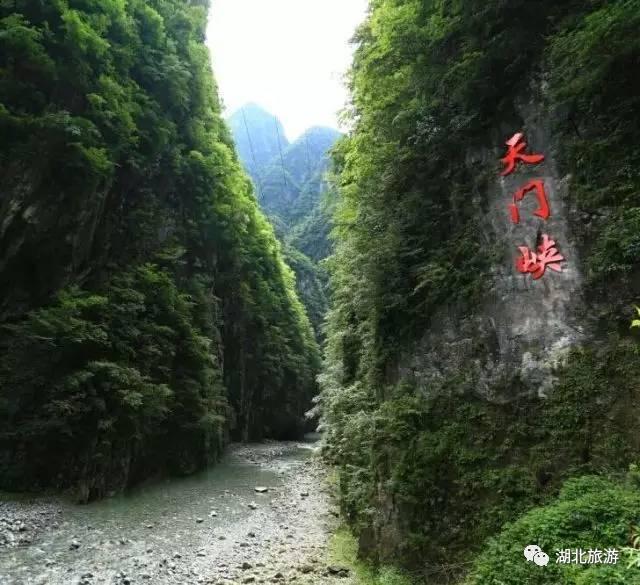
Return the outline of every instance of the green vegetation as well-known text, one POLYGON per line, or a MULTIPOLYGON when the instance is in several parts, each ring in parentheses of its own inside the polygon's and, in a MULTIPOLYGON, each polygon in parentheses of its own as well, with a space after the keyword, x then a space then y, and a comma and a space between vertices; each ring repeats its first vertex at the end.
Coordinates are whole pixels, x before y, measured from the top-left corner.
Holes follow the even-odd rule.
POLYGON ((613 481, 599 477, 586 476, 566 482, 556 499, 545 506, 533 509, 515 522, 504 527, 496 537, 488 541, 486 549, 477 557, 465 585, 508 585, 561 583, 569 585, 623 585, 640 581, 640 568, 630 565, 621 552, 629 540, 630 527, 637 521, 640 504, 640 485, 636 483, 613 481), (556 551, 568 549, 581 549, 586 553, 597 548, 603 553, 599 564, 570 564, 556 563, 556 551), (551 557, 548 566, 543 569, 532 563, 523 562, 523 549, 531 543, 536 543, 551 557), (605 549, 614 549, 620 552, 619 562, 606 564, 605 549))
POLYGON ((6 444, 18 446, 24 456, 10 461, 4 477, 37 486, 56 477, 61 469, 81 479, 82 499, 98 498, 127 480, 126 469, 144 464, 155 471, 168 469, 176 473, 190 472, 215 459, 224 444, 224 425, 228 408, 213 345, 205 321, 197 328, 196 305, 187 294, 178 291, 169 274, 147 264, 130 273, 118 276, 102 296, 73 288, 59 292, 55 303, 31 313, 26 320, 7 328, 6 345, 0 368, 8 421, 2 437, 6 444))
MULTIPOLYGON (((492 582, 480 568, 499 556, 482 556, 489 538, 501 535, 505 522, 525 526, 517 518, 536 505, 552 516, 569 492, 557 493, 566 479, 621 472, 640 459, 636 425, 640 395, 638 344, 629 327, 638 274, 637 216, 640 205, 640 168, 635 139, 640 103, 637 74, 631 72, 640 57, 637 29, 640 13, 637 0, 575 2, 374 0, 368 18, 356 35, 357 49, 351 75, 353 132, 334 151, 340 192, 334 218, 335 253, 328 261, 332 293, 320 403, 326 430, 326 457, 338 466, 342 508, 360 543, 360 554, 375 563, 397 563, 419 573, 427 583, 459 583, 472 565, 479 583, 532 583, 521 549, 513 560, 520 572, 501 570, 492 582), (553 139, 544 149, 558 164, 558 176, 570 181, 566 220, 580 252, 579 271, 585 275, 585 306, 576 308, 576 318, 589 341, 583 348, 575 348, 554 368, 554 388, 534 393, 524 384, 525 370, 481 390, 476 374, 494 350, 475 339, 473 324, 492 320, 487 312, 506 261, 504 248, 487 227, 490 190, 497 189, 499 145, 508 132, 525 126, 522 112, 535 110, 540 125, 550 128, 553 139), (472 346, 470 361, 451 376, 425 364, 424 333, 437 331, 444 316, 466 328, 455 341, 472 346)), ((596 500, 603 516, 622 514, 620 522, 637 522, 632 489, 612 486, 608 494, 626 493, 626 499, 596 500)), ((621 582, 621 571, 599 566, 567 583, 621 582)), ((539 544, 559 542, 544 522, 535 534, 539 544)), ((632 543, 613 522, 609 527, 619 547, 632 543)), ((575 526, 567 526, 566 541, 582 542, 575 526)), ((598 479, 576 479, 592 489, 598 479)), ((596 505, 586 494, 582 506, 596 505)))
POLYGON ((358 559, 357 550, 357 542, 348 527, 341 527, 333 536, 329 546, 328 561, 330 565, 336 565, 342 567, 348 567, 354 575, 353 585, 412 585, 414 580, 394 567, 384 567, 376 569, 358 559))
POLYGON ((429 560, 428 575, 436 580, 464 568, 470 551, 482 550, 483 541, 530 507, 553 496, 565 476, 624 469, 638 454, 635 426, 640 395, 640 349, 635 342, 612 341, 603 351, 575 350, 559 374, 560 381, 547 401, 526 397, 503 404, 493 404, 470 392, 440 393, 431 399, 409 384, 386 389, 387 399, 378 404, 355 385, 332 404, 328 454, 340 464, 339 482, 343 512, 360 535, 369 535, 372 524, 382 522, 375 506, 389 505, 375 490, 376 482, 383 480, 399 517, 402 539, 394 542, 394 557, 403 559, 412 569, 425 569, 414 561, 424 554, 429 560), (616 392, 602 392, 607 387, 616 388, 616 392))
POLYGON ((293 275, 286 265, 271 226, 258 209, 250 181, 242 171, 223 119, 204 41, 208 0, 54 0, 50 2, 0 1, 0 167, 4 187, 0 213, 0 487, 18 489, 52 486, 77 488, 82 500, 98 497, 155 473, 187 473, 214 461, 227 438, 293 437, 304 429, 304 414, 314 394, 319 354, 306 313, 296 295, 293 275))
POLYGON ((592 226, 586 229, 578 223, 574 229, 587 253, 586 266, 593 295, 589 300, 596 304, 604 328, 613 320, 620 322, 638 296, 633 283, 640 246, 637 229, 640 221, 640 150, 634 146, 633 137, 637 130, 634 122, 640 113, 640 80, 630 73, 640 53, 640 41, 634 32, 640 24, 640 14, 636 0, 620 0, 615 2, 592 2, 588 10, 570 16, 565 27, 550 39, 545 55, 550 73, 550 101, 557 116, 557 130, 562 132, 561 162, 564 169, 573 174, 571 203, 577 205, 592 226))
POLYGON ((282 124, 278 119, 255 104, 248 104, 233 114, 228 120, 241 161, 254 182, 262 208, 273 223, 278 237, 282 243, 286 261, 295 272, 298 293, 307 310, 318 340, 323 340, 323 323, 328 307, 327 293, 328 277, 321 263, 331 252, 329 233, 330 229, 329 194, 332 190, 329 184, 330 150, 341 135, 331 128, 315 127, 308 130, 291 144, 287 141, 282 124))
POLYGON ((285 243, 283 247, 284 258, 295 274, 298 294, 305 307, 310 320, 313 325, 318 338, 322 338, 322 325, 326 314, 328 302, 326 292, 327 276, 321 267, 291 244, 285 243))
POLYGON ((216 460, 227 439, 289 438, 301 434, 315 392, 327 289, 331 290, 320 401, 328 459, 337 466, 341 508, 355 539, 344 529, 333 539, 331 559, 351 566, 362 585, 406 585, 409 574, 426 583, 611 585, 638 581, 639 483, 640 351, 632 308, 638 297, 640 237, 640 75, 639 0, 372 0, 368 17, 355 37, 357 48, 350 78, 352 132, 333 149, 337 195, 326 176, 336 132, 316 128, 289 146, 280 123, 252 106, 247 123, 257 128, 249 142, 244 116, 231 121, 240 156, 224 123, 204 41, 208 0, 0 0, 0 169, 4 187, 0 204, 0 489, 71 488, 86 502, 156 474, 188 474, 216 460), (579 332, 541 349, 536 338, 528 346, 558 358, 537 382, 540 366, 530 352, 497 367, 492 358, 521 341, 518 332, 505 341, 489 307, 516 284, 504 270, 506 252, 497 229, 488 229, 503 138, 520 127, 547 137, 545 170, 567 194, 556 212, 575 251, 571 266, 583 293, 558 305, 554 286, 543 289, 553 331, 559 321, 579 332), (626 550, 628 564, 536 567, 523 560, 522 547, 535 542, 544 549, 610 547, 626 550), (426 333, 469 358, 452 368, 433 367, 426 333), (325 212, 333 214, 332 247, 325 212))

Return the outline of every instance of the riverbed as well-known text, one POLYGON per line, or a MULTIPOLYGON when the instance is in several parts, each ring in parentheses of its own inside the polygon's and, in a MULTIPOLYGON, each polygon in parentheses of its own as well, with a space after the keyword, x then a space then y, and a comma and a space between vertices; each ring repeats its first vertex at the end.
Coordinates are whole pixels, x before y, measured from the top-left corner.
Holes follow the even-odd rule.
POLYGON ((0 585, 57 585, 210 584, 275 583, 318 584, 350 581, 346 569, 326 565, 326 547, 330 534, 336 527, 338 514, 324 481, 325 471, 317 458, 315 442, 274 442, 257 445, 233 445, 221 463, 204 472, 187 478, 165 480, 137 488, 124 495, 82 506, 59 499, 34 501, 7 499, 0 503, 0 531, 4 530, 4 540, 0 539, 0 585))

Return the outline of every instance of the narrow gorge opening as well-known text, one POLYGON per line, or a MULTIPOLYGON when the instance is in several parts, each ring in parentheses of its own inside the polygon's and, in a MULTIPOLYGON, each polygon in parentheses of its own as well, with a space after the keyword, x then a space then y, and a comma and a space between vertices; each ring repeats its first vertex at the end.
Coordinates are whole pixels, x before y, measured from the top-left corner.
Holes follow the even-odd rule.
POLYGON ((0 585, 154 585, 275 583, 305 585, 628 585, 640 584, 640 370, 639 310, 640 155, 636 146, 640 112, 640 1, 345 0, 0 0, 0 539, 0 585))

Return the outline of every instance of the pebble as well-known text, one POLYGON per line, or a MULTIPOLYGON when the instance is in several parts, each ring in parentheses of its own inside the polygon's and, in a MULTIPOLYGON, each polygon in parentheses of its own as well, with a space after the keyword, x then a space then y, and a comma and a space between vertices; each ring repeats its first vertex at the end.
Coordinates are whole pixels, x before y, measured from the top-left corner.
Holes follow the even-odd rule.
MULTIPOLYGON (((70 578, 64 581, 70 585, 133 585, 171 583, 183 585, 201 583, 205 585, 229 585, 279 583, 318 585, 333 578, 349 576, 349 568, 320 564, 325 557, 327 529, 331 530, 338 512, 335 502, 329 502, 321 485, 323 475, 318 465, 298 462, 274 469, 284 483, 281 488, 254 486, 254 494, 272 493, 272 497, 256 499, 261 505, 243 498, 242 490, 217 492, 203 499, 210 511, 194 508, 184 510, 184 516, 178 515, 176 510, 164 510, 161 516, 175 519, 175 523, 154 522, 151 515, 141 522, 138 529, 155 529, 151 535, 160 537, 159 541, 136 543, 146 554, 137 558, 132 555, 119 566, 108 566, 130 550, 118 551, 117 544, 131 544, 131 540, 123 538, 113 540, 113 532, 101 525, 95 524, 88 540, 76 536, 73 541, 80 550, 77 559, 92 556, 91 573, 84 572, 81 583, 70 578), (189 529, 182 521, 200 524, 207 518, 216 518, 220 512, 230 525, 212 523, 213 531, 209 532, 210 542, 230 540, 233 546, 210 546, 203 549, 189 548, 189 529), (114 580, 113 569, 126 567, 130 575, 120 571, 114 580), (171 546, 180 549, 184 546, 183 554, 171 552, 171 546), (196 510, 205 514, 204 519, 193 515, 196 510), (253 516, 246 509, 263 510, 253 516), (100 548, 110 548, 104 556, 100 556, 100 548), (312 490, 319 496, 307 500, 312 490), (207 560, 196 562, 196 557, 207 560), (277 523, 289 521, 291 525, 277 523)), ((2 554, 3 536, 7 534, 16 541, 33 536, 31 518, 15 515, 6 522, 0 501, 0 555, 2 554)), ((256 450, 256 463, 260 465, 287 452, 287 445, 256 450)), ((64 576, 70 564, 47 559, 45 545, 41 558, 48 568, 47 573, 52 577, 64 576)), ((69 535, 87 535, 88 525, 77 526, 63 516, 58 519, 69 535)), ((47 523, 49 531, 56 522, 45 513, 37 516, 47 523)), ((203 537, 206 528, 200 528, 196 531, 203 537)))
POLYGON ((330 575, 332 575, 340 577, 348 577, 350 572, 348 568, 332 565, 327 567, 327 570, 330 575))

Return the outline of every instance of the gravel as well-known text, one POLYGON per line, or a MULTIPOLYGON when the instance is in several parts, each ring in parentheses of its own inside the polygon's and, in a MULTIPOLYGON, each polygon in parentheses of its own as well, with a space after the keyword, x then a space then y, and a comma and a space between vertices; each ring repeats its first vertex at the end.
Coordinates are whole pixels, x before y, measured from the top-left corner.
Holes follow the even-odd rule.
POLYGON ((4 565, 0 558, 0 585, 138 585, 145 582, 154 585, 238 585, 242 583, 274 583, 304 585, 350 584, 352 577, 346 568, 330 566, 327 560, 327 543, 339 521, 325 481, 326 471, 315 456, 309 456, 309 446, 293 442, 275 443, 256 445, 235 445, 230 448, 229 458, 245 470, 249 467, 277 474, 277 485, 268 485, 268 491, 256 490, 257 483, 252 483, 243 489, 233 488, 204 494, 208 501, 197 504, 208 506, 204 509, 180 509, 181 517, 153 518, 153 522, 140 522, 139 531, 129 529, 118 536, 98 525, 100 521, 92 518, 90 526, 77 526, 77 518, 66 522, 64 506, 41 502, 0 503, 0 547, 11 548, 16 554, 4 565), (182 518, 188 523, 188 528, 179 530, 182 518), (217 514, 208 513, 213 508, 217 514))

